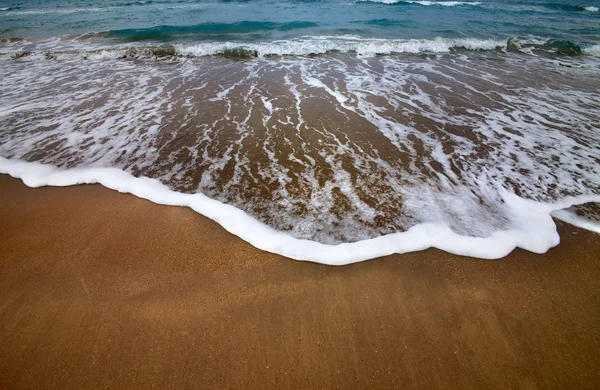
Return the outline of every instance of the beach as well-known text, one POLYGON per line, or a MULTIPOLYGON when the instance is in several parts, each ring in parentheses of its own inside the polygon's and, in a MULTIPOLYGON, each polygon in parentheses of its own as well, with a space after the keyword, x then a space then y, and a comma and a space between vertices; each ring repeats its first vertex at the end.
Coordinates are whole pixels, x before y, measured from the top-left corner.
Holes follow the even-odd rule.
POLYGON ((600 71, 600 12, 594 1, 544 0, 421 1, 417 0, 4 0, 0 9, 0 370, 0 389, 49 388, 232 388, 395 388, 518 389, 595 388, 600 381, 600 71))
POLYGON ((542 256, 518 249, 499 261, 456 256, 434 249, 385 257, 342 267, 295 261, 259 250, 189 208, 160 205, 96 185, 28 188, 19 180, 0 175, 0 387, 5 388, 323 388, 594 388, 600 381, 600 309, 600 235, 557 222, 561 243, 542 256))

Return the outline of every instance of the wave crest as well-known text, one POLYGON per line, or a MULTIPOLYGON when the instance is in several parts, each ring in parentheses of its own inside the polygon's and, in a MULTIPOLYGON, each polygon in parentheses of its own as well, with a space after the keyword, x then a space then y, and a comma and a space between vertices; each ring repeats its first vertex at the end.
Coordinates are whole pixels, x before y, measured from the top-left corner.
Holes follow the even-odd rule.
POLYGON ((451 1, 442 1, 420 0, 360 0, 360 2, 371 2, 387 4, 396 4, 400 5, 405 4, 416 4, 424 6, 444 6, 448 7, 459 6, 477 6, 481 5, 481 2, 451 1))
POLYGON ((21 38, 8 38, 1 41, 11 51, 0 53, 0 58, 18 58, 66 60, 79 58, 84 59, 117 59, 159 57, 190 57, 221 56, 235 58, 246 58, 276 56, 296 56, 319 55, 335 52, 354 53, 359 56, 368 57, 398 53, 421 54, 441 54, 462 51, 510 51, 527 53, 542 52, 550 55, 573 56, 587 55, 600 57, 600 45, 583 46, 573 41, 537 38, 510 38, 506 40, 466 38, 451 39, 447 38, 419 39, 387 39, 365 38, 351 35, 339 36, 307 36, 296 39, 254 43, 228 42, 205 42, 188 44, 99 47, 95 49, 77 50, 82 45, 77 42, 91 40, 104 37, 109 33, 90 33, 79 36, 66 37, 59 43, 67 46, 53 46, 42 51, 26 50, 18 50, 19 46, 25 47, 21 38))

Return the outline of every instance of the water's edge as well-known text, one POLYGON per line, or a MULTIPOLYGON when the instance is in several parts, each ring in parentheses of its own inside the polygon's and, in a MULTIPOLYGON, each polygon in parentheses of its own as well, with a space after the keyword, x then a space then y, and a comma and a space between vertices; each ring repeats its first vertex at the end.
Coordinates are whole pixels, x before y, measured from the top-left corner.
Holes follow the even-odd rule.
POLYGON ((515 212, 526 215, 526 222, 512 230, 498 231, 486 238, 462 236, 439 224, 421 223, 404 232, 399 232, 361 241, 336 245, 330 245, 308 240, 298 239, 269 227, 237 208, 209 198, 202 194, 186 194, 175 192, 157 180, 144 177, 136 177, 117 168, 86 168, 62 169, 39 163, 8 159, 0 156, 0 172, 22 180, 28 187, 55 186, 69 186, 81 184, 100 184, 107 188, 132 195, 163 205, 186 206, 220 224, 223 228, 259 249, 278 254, 295 260, 310 261, 330 265, 345 265, 393 254, 400 254, 434 248, 454 254, 485 259, 497 259, 506 256, 517 247, 540 254, 559 244, 560 239, 550 213, 576 205, 591 202, 600 202, 600 196, 587 196, 567 197, 558 202, 550 204, 529 201, 508 192, 502 194, 505 202, 515 212))

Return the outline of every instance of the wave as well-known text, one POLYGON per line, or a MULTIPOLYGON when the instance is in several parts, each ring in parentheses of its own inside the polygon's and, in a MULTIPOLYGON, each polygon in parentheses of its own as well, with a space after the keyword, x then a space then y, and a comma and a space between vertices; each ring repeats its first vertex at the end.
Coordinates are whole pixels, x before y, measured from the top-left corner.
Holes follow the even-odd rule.
POLYGON ((489 6, 502 9, 505 5, 509 7, 508 9, 511 9, 516 6, 518 10, 531 11, 535 11, 533 12, 548 10, 552 11, 575 12, 597 12, 599 7, 593 6, 588 6, 576 4, 545 3, 533 3, 525 1, 521 1, 517 2, 504 4, 496 4, 490 3, 489 6))
POLYGON ((444 224, 430 223, 421 223, 405 231, 356 242, 332 245, 304 239, 299 239, 265 225, 236 207, 219 202, 201 194, 186 194, 173 191, 156 179, 135 176, 116 168, 75 168, 66 170, 34 162, 27 162, 0 157, 0 172, 22 180, 28 187, 55 186, 66 186, 97 183, 122 193, 129 193, 158 204, 188 207, 220 224, 223 228, 260 249, 297 260, 311 261, 331 265, 345 265, 397 253, 400 254, 428 249, 434 247, 454 254, 487 259, 502 258, 518 247, 535 253, 544 253, 561 242, 550 213, 576 205, 591 202, 600 202, 600 196, 567 197, 560 201, 551 204, 526 200, 508 192, 502 192, 503 202, 512 213, 521 217, 511 230, 496 231, 488 237, 474 237, 457 234, 444 224))
POLYGON ((600 57, 600 45, 595 45, 584 48, 584 53, 595 57, 600 57))
POLYGON ((406 4, 416 4, 424 6, 444 6, 448 7, 459 6, 478 6, 482 4, 481 2, 476 2, 454 1, 440 1, 418 0, 359 0, 362 2, 371 2, 387 4, 399 4, 397 5, 406 4))
MULTIPOLYGON (((466 38, 400 39, 387 39, 365 38, 349 35, 341 36, 307 36, 296 39, 254 43, 228 42, 208 42, 185 44, 174 44, 116 47, 107 47, 95 49, 73 50, 62 50, 58 48, 41 51, 18 51, 1 53, 0 58, 45 59, 67 60, 72 59, 116 59, 162 57, 190 57, 221 56, 235 58, 246 58, 276 56, 296 56, 319 55, 335 52, 352 53, 362 56, 386 55, 397 53, 426 54, 439 54, 463 51, 510 51, 531 54, 535 51, 552 55, 575 56, 586 55, 600 57, 600 45, 585 46, 572 41, 537 38, 510 38, 506 40, 466 38)), ((114 36, 113 32, 89 33, 78 36, 64 37, 64 40, 78 41, 114 36)), ((18 44, 23 38, 3 38, 0 43, 18 44)), ((137 40, 141 40, 140 35, 134 32, 137 40)))
POLYGON ((24 38, 20 37, 0 37, 0 44, 7 44, 24 42, 25 40, 24 38))
POLYGON ((584 49, 578 44, 574 42, 566 40, 555 40, 557 39, 542 40, 535 38, 531 38, 520 41, 516 39, 510 38, 507 43, 507 50, 531 52, 532 50, 536 50, 546 52, 553 52, 560 55, 577 56, 584 54, 584 49))
POLYGON ((597 12, 599 8, 592 6, 586 6, 566 4, 547 3, 540 5, 545 8, 560 11, 577 12, 586 11, 593 12, 597 12))
POLYGON ((3 63, 5 91, 0 113, 7 126, 0 126, 0 156, 0 170, 22 178, 30 185, 63 185, 95 182, 161 203, 193 207, 259 248, 294 258, 340 264, 433 246, 455 253, 483 257, 500 257, 519 245, 534 251, 543 251, 559 242, 550 215, 551 211, 600 198, 600 151, 597 147, 598 95, 594 70, 557 69, 553 61, 532 61, 520 55, 497 53, 490 55, 456 55, 421 58, 412 55, 363 59, 342 55, 284 58, 255 61, 230 61, 217 58, 171 63, 140 61, 7 62, 3 63))
POLYGON ((189 45, 176 45, 176 52, 185 56, 199 56, 216 55, 238 47, 255 53, 259 56, 280 55, 301 55, 322 54, 333 52, 356 53, 363 56, 368 56, 398 53, 447 53, 458 49, 473 50, 493 50, 506 46, 506 42, 497 40, 459 39, 447 39, 443 38, 402 40, 398 39, 367 39, 354 36, 319 36, 287 41, 277 41, 269 43, 251 44, 240 46, 236 43, 216 43, 189 45))

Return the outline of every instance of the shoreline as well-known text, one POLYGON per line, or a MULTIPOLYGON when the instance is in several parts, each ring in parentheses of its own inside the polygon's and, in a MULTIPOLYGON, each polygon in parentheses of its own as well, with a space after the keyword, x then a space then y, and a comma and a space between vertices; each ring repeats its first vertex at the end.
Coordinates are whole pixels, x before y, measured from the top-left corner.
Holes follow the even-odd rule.
POLYGON ((595 304, 600 296, 600 236, 556 221, 562 242, 542 256, 517 249, 501 260, 483 260, 453 255, 434 249, 385 257, 338 268, 293 260, 258 250, 189 208, 165 206, 95 185, 29 188, 19 180, 0 174, 0 253, 0 344, 0 385, 11 388, 98 387, 258 387, 332 388, 435 387, 472 388, 490 387, 593 388, 600 378, 596 368, 600 363, 600 312, 595 304))
POLYGON ((46 186, 69 187, 82 184, 99 184, 108 189, 135 196, 159 205, 186 207, 215 222, 228 232, 251 244, 255 248, 292 259, 336 266, 342 266, 396 254, 405 254, 435 248, 452 254, 483 259, 501 259, 519 247, 537 254, 545 253, 561 241, 553 219, 551 210, 562 210, 575 205, 592 202, 600 202, 599 195, 567 196, 553 203, 532 202, 505 191, 498 194, 509 211, 520 216, 509 229, 495 231, 484 237, 466 235, 457 233, 444 223, 418 223, 408 229, 352 242, 345 242, 335 245, 297 237, 277 230, 258 218, 247 213, 236 205, 231 205, 211 198, 201 193, 184 193, 172 190, 158 180, 142 176, 138 177, 117 168, 102 168, 60 169, 48 164, 12 160, 0 157, 0 172, 23 181, 28 187, 37 188, 46 186))

